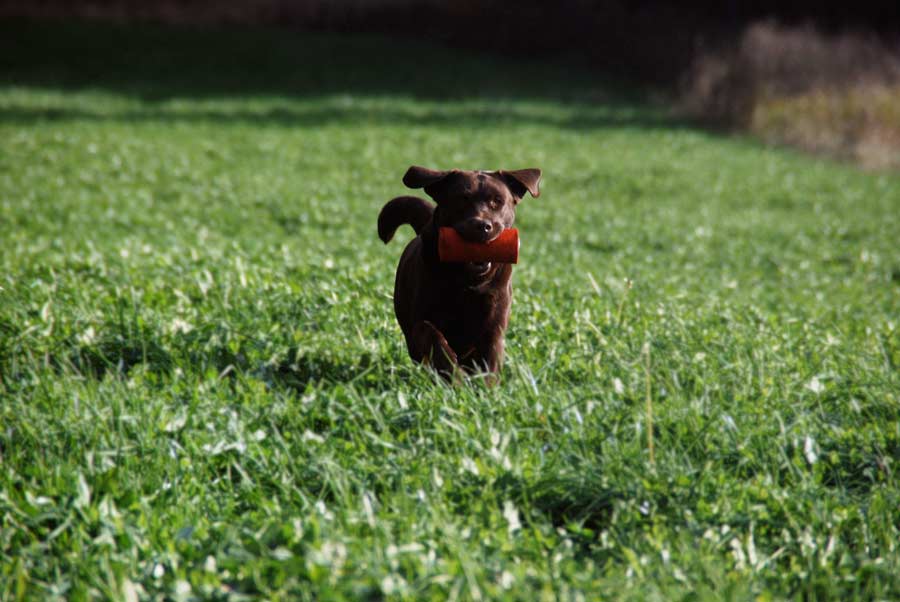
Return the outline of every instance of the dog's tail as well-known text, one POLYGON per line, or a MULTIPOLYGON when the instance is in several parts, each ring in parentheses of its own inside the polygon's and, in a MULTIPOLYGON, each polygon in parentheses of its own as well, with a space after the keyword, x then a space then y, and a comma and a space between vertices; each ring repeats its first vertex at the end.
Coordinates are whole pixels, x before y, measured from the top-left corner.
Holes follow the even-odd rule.
POLYGON ((421 198, 410 196, 401 196, 393 199, 384 205, 378 217, 378 237, 385 243, 389 243, 398 227, 404 224, 411 224, 417 235, 431 218, 434 211, 434 205, 421 198))

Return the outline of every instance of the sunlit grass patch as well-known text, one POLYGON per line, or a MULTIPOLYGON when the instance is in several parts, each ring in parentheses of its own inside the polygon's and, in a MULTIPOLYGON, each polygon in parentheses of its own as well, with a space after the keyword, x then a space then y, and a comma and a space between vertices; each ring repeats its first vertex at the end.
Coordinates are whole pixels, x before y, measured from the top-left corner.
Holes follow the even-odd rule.
POLYGON ((487 72, 479 57, 426 45, 396 45, 387 39, 296 36, 282 32, 195 32, 174 34, 162 56, 194 56, 174 75, 154 52, 162 30, 36 26, 21 33, 7 27, 0 45, 52 37, 54 52, 15 55, 0 96, 0 599, 549 599, 894 598, 900 590, 898 485, 900 358, 900 180, 688 129, 612 90, 599 102, 595 83, 552 65, 490 59, 488 72, 503 67, 503 87, 457 86, 487 72), (390 306, 394 272, 408 228, 388 247, 377 241, 374 218, 385 200, 405 192, 399 178, 410 164, 476 168, 541 166, 545 193, 518 208, 522 244, 502 385, 491 389, 476 381, 453 388, 410 362, 390 306), (208 73, 209 62, 238 41, 246 48, 241 69, 208 73), (124 36, 131 39, 128 68, 102 62, 102 50, 124 36), (414 80, 395 74, 420 72, 422 55, 444 68, 414 80), (88 71, 71 70, 57 58, 62 50, 87 61, 88 71), (472 91, 466 97, 443 97, 450 88, 472 91), (366 60, 380 50, 394 62, 366 60), (84 31, 100 37, 79 47, 84 31))

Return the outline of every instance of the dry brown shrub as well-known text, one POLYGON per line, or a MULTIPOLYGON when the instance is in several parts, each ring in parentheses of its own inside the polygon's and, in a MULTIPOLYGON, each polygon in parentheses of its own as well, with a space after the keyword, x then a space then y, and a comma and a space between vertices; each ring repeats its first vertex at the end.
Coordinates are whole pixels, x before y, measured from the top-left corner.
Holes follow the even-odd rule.
POLYGON ((871 167, 900 167, 900 43, 887 41, 871 34, 857 33, 825 34, 810 26, 790 27, 764 22, 750 26, 732 43, 719 45, 717 50, 699 53, 685 81, 682 105, 690 115, 715 124, 748 130, 771 142, 795 145, 808 150, 851 158, 871 167))
POLYGON ((809 151, 851 158, 869 169, 900 168, 900 85, 891 86, 877 83, 861 83, 845 89, 819 89, 805 94, 771 99, 760 103, 755 107, 749 125, 750 130, 769 142, 797 146, 809 151))

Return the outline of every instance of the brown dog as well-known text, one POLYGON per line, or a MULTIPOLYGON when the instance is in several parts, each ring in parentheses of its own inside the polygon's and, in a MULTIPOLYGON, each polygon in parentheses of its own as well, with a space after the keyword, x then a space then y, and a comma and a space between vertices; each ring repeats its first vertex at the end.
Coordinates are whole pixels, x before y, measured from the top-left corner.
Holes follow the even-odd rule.
POLYGON ((382 241, 389 242, 400 225, 410 224, 418 236, 409 243, 402 254, 396 276, 394 295, 395 313, 405 337, 409 353, 413 360, 432 365, 445 377, 452 375, 458 366, 470 372, 483 371, 498 373, 502 364, 504 348, 504 334, 510 315, 512 266, 508 264, 476 263, 440 263, 438 256, 438 228, 453 227, 463 239, 475 242, 488 242, 513 225, 516 206, 528 191, 533 197, 539 196, 540 169, 528 169, 513 171, 440 171, 412 166, 402 180, 409 188, 422 188, 437 204, 412 196, 396 197, 384 206, 378 217, 378 234, 382 241))

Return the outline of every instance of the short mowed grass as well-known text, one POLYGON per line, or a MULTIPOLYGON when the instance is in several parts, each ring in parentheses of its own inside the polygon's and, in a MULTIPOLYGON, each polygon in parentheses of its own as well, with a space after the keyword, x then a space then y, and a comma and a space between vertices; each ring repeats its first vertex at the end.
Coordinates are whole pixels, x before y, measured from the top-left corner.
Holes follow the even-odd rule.
POLYGON ((380 37, 301 34, 274 30, 213 30, 6 22, 0 26, 0 600, 429 600, 656 600, 897 599, 900 590, 900 180, 690 129, 570 63, 503 59, 380 37), (490 389, 477 379, 452 388, 409 361, 391 304, 394 269, 410 229, 386 247, 376 238, 375 219, 384 201, 406 192, 399 179, 411 163, 440 168, 543 168, 544 194, 519 205, 522 242, 502 384, 490 389))

